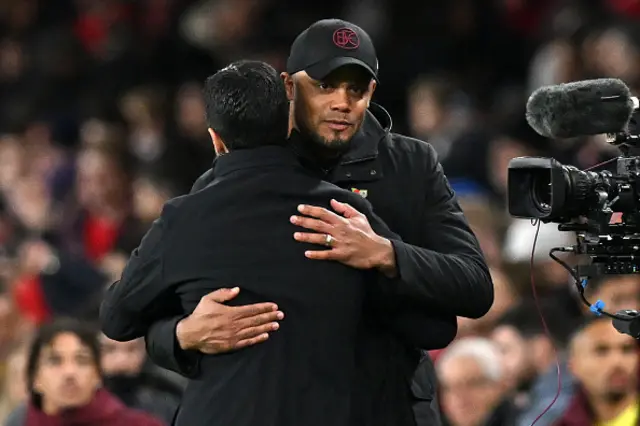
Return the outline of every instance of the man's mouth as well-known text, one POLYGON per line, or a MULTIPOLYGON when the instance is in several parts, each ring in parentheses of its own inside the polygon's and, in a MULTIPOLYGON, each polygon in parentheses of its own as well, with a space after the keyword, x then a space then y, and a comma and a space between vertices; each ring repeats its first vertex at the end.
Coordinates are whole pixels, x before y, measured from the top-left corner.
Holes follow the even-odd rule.
POLYGON ((331 129, 334 130, 339 131, 343 131, 350 127, 351 125, 352 124, 347 121, 341 120, 327 120, 326 122, 331 129))

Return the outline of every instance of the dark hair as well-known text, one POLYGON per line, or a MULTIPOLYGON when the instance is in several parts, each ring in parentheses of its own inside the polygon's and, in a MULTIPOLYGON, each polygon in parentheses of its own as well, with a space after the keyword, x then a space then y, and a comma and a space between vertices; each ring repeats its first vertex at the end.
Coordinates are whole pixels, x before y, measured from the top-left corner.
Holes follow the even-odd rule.
POLYGON ((542 335, 547 334, 541 322, 540 313, 544 317, 551 339, 554 345, 559 348, 564 348, 578 323, 565 311, 561 305, 551 300, 544 300, 540 302, 540 311, 533 300, 526 300, 517 305, 504 314, 497 322, 496 327, 503 326, 509 326, 515 328, 524 339, 530 339, 542 335))
POLYGON ((612 328, 613 326, 611 323, 612 319, 603 315, 599 316, 591 314, 584 317, 582 321, 575 327, 569 338, 569 343, 573 342, 574 340, 593 324, 603 321, 607 321, 612 328))
POLYGON ((252 148, 267 145, 284 145, 287 139, 289 106, 284 85, 276 70, 267 63, 259 61, 236 61, 206 79, 204 89, 204 98, 206 106, 206 118, 208 126, 220 136, 229 150, 252 148))
POLYGON ((69 333, 75 335, 90 351, 94 359, 97 370, 101 375, 100 354, 100 346, 98 340, 98 329, 88 323, 74 319, 66 318, 60 318, 42 325, 38 330, 31 344, 27 361, 27 386, 35 404, 39 406, 41 402, 41 397, 33 388, 35 377, 39 367, 39 361, 40 355, 44 347, 50 344, 55 338, 64 333, 69 333))

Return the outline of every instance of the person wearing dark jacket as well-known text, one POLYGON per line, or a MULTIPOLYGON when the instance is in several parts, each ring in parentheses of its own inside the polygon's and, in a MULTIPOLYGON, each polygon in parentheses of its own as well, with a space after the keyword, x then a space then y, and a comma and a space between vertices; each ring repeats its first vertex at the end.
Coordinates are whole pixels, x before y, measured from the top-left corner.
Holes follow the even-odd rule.
MULTIPOLYGON (((200 359, 200 377, 189 382, 175 421, 177 425, 194 426, 216 424, 223 426, 350 425, 354 390, 357 336, 366 292, 386 295, 384 283, 370 278, 372 271, 354 268, 337 262, 319 262, 305 258, 305 252, 323 247, 326 251, 338 243, 337 237, 324 237, 322 245, 297 243, 291 236, 300 228, 286 220, 303 204, 328 206, 336 203, 353 205, 363 212, 360 219, 383 236, 394 237, 363 197, 322 180, 322 176, 305 169, 287 145, 289 107, 283 83, 274 69, 262 62, 242 61, 230 65, 206 80, 205 89, 209 129, 218 158, 214 167, 216 178, 201 191, 170 200, 127 264, 121 280, 110 287, 101 306, 102 329, 107 337, 117 340, 128 340, 142 336, 146 331, 148 322, 166 315, 166 311, 189 315, 213 291, 233 281, 241 288, 237 303, 272 299, 287 315, 278 332, 263 344, 222 356, 208 355, 200 359)), ((447 345, 455 335, 454 317, 425 323, 418 314, 405 322, 425 338, 413 340, 413 344, 447 345)), ((386 286, 395 291, 395 283, 388 281, 386 286)), ((406 339, 413 337, 410 329, 406 339)))
POLYGON ((6 420, 5 426, 161 426, 165 423, 143 412, 127 408, 122 402, 102 387, 100 359, 100 349, 97 338, 97 330, 79 321, 71 319, 59 319, 44 325, 39 329, 30 349, 27 362, 27 384, 30 396, 27 405, 19 406, 6 420))
MULTIPOLYGON (((378 63, 373 45, 368 35, 356 25, 341 20, 323 20, 314 24, 297 38, 292 47, 287 72, 283 73, 291 106, 290 123, 293 129, 290 144, 306 167, 324 174, 326 180, 363 196, 373 205, 375 213, 401 238, 390 239, 388 245, 377 245, 378 237, 369 227, 362 228, 353 214, 333 230, 341 232, 342 248, 332 250, 333 259, 347 264, 373 258, 380 260, 367 266, 395 277, 394 302, 389 311, 416 312, 477 318, 483 316, 493 304, 493 288, 489 272, 477 240, 470 229, 433 149, 428 143, 391 132, 392 123, 389 114, 380 106, 369 102, 377 81, 378 63), (369 86, 364 90, 352 82, 364 71, 368 76, 369 86), (380 253, 372 253, 373 246, 383 248, 380 253)), ((355 411, 366 417, 354 420, 355 425, 440 425, 436 397, 436 381, 431 360, 427 357, 422 364, 423 374, 413 377, 422 353, 417 345, 408 344, 401 336, 390 331, 385 320, 392 317, 370 309, 358 338, 360 387, 356 393, 361 409, 355 411)), ((155 323, 147 334, 147 351, 157 364, 187 376, 197 377, 199 354, 222 352, 264 341, 264 330, 273 320, 268 317, 255 316, 257 327, 249 329, 235 322, 222 302, 235 296, 229 292, 189 317, 178 316, 155 323)), ((193 188, 197 191, 216 176, 215 170, 205 173, 193 188)), ((327 210, 321 210, 325 216, 331 216, 327 210)))

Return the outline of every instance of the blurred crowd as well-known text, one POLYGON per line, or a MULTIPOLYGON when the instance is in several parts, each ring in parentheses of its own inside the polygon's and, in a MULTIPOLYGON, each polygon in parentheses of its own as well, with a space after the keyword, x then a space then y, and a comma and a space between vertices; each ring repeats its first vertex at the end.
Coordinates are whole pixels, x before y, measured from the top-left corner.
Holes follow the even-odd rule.
MULTIPOLYGON (((290 43, 300 31, 319 18, 338 17, 354 22, 370 33, 378 50, 381 83, 373 99, 391 112, 395 131, 432 142, 491 267, 497 296, 491 312, 480 320, 459 320, 459 338, 447 349, 433 354, 441 383, 439 393, 444 422, 450 426, 530 425, 554 399, 556 404, 535 424, 583 425, 602 424, 638 401, 638 353, 632 339, 616 333, 608 320, 584 321, 593 316, 580 302, 566 271, 548 257, 549 248, 566 245, 572 240, 553 225, 542 225, 533 251, 536 229, 529 221, 510 219, 505 206, 507 164, 512 157, 541 154, 586 169, 618 155, 600 136, 553 142, 537 135, 525 124, 524 107, 528 95, 539 86, 595 77, 621 77, 637 95, 640 90, 640 0, 458 0, 417 2, 376 0, 329 0, 311 3, 291 0, 4 0, 0 2, 0 378, 5 385, 0 395, 0 424, 23 407, 37 371, 27 374, 31 343, 43 323, 62 315, 93 324, 104 287, 118 278, 127 259, 168 198, 188 192, 195 179, 210 166, 214 154, 205 124, 201 87, 204 78, 234 59, 262 59, 283 70, 290 43), (544 322, 533 300, 533 280, 544 322)), ((148 363, 142 341, 118 343, 99 336, 97 358, 105 387, 127 406, 143 410, 168 425, 180 397, 183 380, 148 363)), ((640 308, 640 280, 633 275, 596 279, 586 287, 589 300, 603 299, 609 311, 640 308)), ((46 342, 64 347, 86 341, 77 330, 69 338, 46 342)), ((42 374, 41 392, 55 392, 56 375, 42 374)), ((92 381, 87 379, 84 392, 93 392, 92 381)), ((638 422, 636 411, 627 424, 638 422)))

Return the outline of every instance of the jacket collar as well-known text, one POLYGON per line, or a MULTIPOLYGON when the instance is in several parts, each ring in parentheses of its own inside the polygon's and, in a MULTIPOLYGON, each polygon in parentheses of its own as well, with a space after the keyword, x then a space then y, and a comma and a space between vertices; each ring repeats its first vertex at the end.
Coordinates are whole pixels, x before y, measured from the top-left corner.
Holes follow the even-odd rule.
POLYGON ((378 157, 378 150, 379 142, 390 133, 392 126, 392 120, 390 114, 380 105, 372 103, 366 113, 363 124, 352 140, 352 144, 349 150, 342 158, 340 164, 344 165, 372 159, 378 157))
POLYGON ((288 147, 274 146, 266 146, 262 147, 233 151, 217 157, 213 164, 213 174, 218 177, 240 170, 277 166, 299 167, 300 163, 292 151, 288 147))

